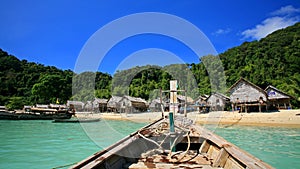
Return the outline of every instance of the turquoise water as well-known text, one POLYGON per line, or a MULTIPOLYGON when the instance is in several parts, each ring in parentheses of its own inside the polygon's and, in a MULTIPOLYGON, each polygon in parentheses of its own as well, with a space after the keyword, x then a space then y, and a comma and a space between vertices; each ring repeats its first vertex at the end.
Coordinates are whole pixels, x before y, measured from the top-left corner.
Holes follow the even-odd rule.
MULTIPOLYGON (((82 126, 75 123, 53 123, 50 121, 0 121, 0 168, 9 168, 13 169, 24 168, 53 168, 59 166, 70 164, 80 161, 98 151, 114 143, 118 140, 147 124, 121 121, 110 121, 104 120, 96 123, 87 123, 82 126)), ((300 168, 300 129, 294 128, 266 127, 256 127, 233 126, 229 127, 218 127, 215 132, 231 142, 277 168, 300 168)))
POLYGON ((77 123, 53 123, 50 121, 2 121, 0 123, 0 168, 19 169, 23 168, 40 169, 54 168, 55 167, 74 163, 82 160, 96 152, 112 144, 126 135, 135 131, 145 125, 141 123, 130 123, 122 121, 102 121, 95 123, 86 123, 84 127, 77 123), (103 141, 99 144, 99 139, 96 145, 84 131, 87 127, 93 128, 96 126, 101 126, 96 129, 101 129, 94 132, 101 136, 103 141), (109 134, 112 128, 120 131, 116 135, 109 134))
POLYGON ((242 126, 233 126, 231 127, 220 127, 214 132, 216 133, 232 143, 245 150, 276 168, 281 169, 295 169, 300 168, 300 128, 294 128, 272 127, 264 127, 242 126))

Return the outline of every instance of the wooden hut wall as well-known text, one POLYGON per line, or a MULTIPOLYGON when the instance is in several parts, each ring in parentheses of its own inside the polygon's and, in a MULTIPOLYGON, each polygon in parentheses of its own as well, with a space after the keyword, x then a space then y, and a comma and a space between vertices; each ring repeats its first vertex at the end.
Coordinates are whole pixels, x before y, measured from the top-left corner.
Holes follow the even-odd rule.
POLYGON ((106 112, 107 110, 108 99, 103 99, 95 98, 95 100, 93 102, 94 111, 99 112, 106 112))
POLYGON ((134 110, 132 110, 132 106, 131 102, 128 98, 124 97, 120 100, 119 105, 120 103, 120 113, 130 113, 134 110))
POLYGON ((264 102, 268 101, 267 100, 266 94, 262 91, 259 90, 251 85, 246 83, 243 81, 240 82, 240 83, 233 87, 230 91, 230 98, 231 102, 236 102, 237 100, 241 103, 256 102, 258 102, 261 97, 264 102))
POLYGON ((213 111, 220 111, 224 110, 226 104, 226 100, 223 98, 213 94, 214 95, 212 95, 207 99, 207 103, 209 103, 210 109, 213 111))
POLYGON ((118 112, 120 108, 121 104, 120 106, 120 102, 122 99, 122 97, 116 96, 112 96, 109 100, 107 104, 107 110, 110 112, 118 112))

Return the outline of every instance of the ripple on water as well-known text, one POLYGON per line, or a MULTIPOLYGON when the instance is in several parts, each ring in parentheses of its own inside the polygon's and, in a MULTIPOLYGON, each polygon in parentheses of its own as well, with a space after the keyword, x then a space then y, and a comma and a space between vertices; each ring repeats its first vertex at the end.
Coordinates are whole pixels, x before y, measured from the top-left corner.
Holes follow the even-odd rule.
POLYGON ((239 126, 234 126, 226 128, 218 128, 215 132, 234 144, 247 151, 259 158, 268 163, 276 168, 298 168, 300 165, 300 129, 298 128, 269 127, 240 126, 239 126))

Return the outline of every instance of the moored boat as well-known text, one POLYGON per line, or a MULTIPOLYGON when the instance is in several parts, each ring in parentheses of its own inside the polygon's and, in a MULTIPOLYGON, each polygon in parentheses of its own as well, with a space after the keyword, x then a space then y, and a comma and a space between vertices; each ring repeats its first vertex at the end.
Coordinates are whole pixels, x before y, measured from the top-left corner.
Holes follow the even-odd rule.
POLYGON ((253 156, 217 135, 208 130, 203 127, 195 125, 192 120, 178 115, 173 123, 172 116, 169 118, 162 118, 146 126, 124 138, 118 142, 107 148, 94 154, 82 161, 71 167, 72 169, 85 168, 110 168, 114 169, 125 168, 133 169, 144 168, 223 168, 227 169, 236 168, 240 169, 244 168, 253 169, 259 168, 262 169, 270 169, 273 167, 253 156))
POLYGON ((59 109, 41 108, 36 108, 32 107, 34 108, 27 108, 27 109, 20 112, 12 111, 0 111, 0 120, 44 120, 63 119, 70 119, 74 113, 70 111, 67 109, 59 109))

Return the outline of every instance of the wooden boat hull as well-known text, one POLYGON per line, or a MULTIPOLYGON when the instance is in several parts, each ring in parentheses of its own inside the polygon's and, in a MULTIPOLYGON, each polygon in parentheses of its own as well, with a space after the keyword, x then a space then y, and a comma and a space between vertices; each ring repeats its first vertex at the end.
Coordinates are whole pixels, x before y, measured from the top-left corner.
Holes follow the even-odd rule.
POLYGON ((65 113, 46 114, 40 113, 39 114, 35 113, 22 113, 4 112, 0 112, 0 120, 46 120, 63 119, 70 119, 72 117, 72 113, 65 112, 65 113))
MULTIPOLYGON (((124 138, 115 144, 101 151, 96 153, 70 168, 76 169, 83 168, 111 168, 115 169, 124 168, 136 169, 141 168, 223 168, 228 169, 235 168, 240 169, 245 168, 249 168, 271 169, 272 167, 259 159, 242 150, 231 143, 202 127, 193 125, 189 125, 187 135, 178 135, 174 141, 174 133, 170 135, 155 135, 152 129, 161 129, 162 124, 166 124, 166 119, 160 119, 124 138), (174 152, 170 151, 173 148, 177 150, 174 152), (161 149, 157 149, 160 145, 161 149), (163 149, 168 151, 160 151, 163 149), (181 136, 181 138, 177 140, 181 136)), ((179 127, 184 127, 182 131, 186 130, 188 126, 180 125, 179 127)), ((183 123, 180 121, 175 124, 183 123)))

